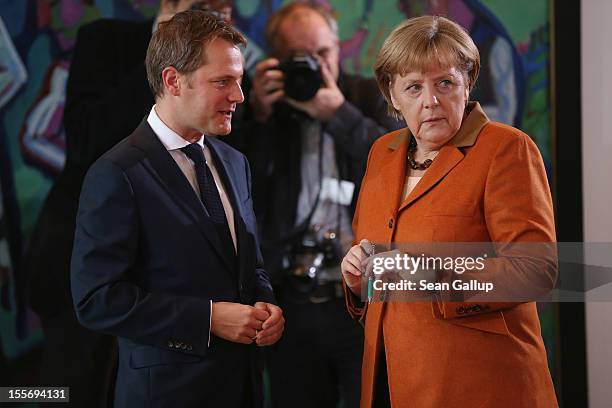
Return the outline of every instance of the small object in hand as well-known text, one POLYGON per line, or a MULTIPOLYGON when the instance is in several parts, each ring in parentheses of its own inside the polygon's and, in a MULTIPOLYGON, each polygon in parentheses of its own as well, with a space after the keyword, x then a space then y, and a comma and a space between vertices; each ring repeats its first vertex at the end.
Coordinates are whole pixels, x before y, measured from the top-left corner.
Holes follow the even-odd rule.
MULTIPOLYGON (((373 297, 373 288, 374 278, 372 274, 368 277, 367 292, 367 297, 368 303, 370 303, 373 297)), ((370 247, 368 252, 368 256, 371 256, 375 254, 375 246, 374 244, 370 242, 370 247)))

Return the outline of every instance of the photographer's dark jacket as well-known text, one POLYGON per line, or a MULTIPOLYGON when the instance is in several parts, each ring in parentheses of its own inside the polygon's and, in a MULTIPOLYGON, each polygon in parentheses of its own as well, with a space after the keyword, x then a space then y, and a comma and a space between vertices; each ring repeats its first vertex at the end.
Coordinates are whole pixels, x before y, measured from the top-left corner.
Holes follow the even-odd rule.
MULTIPOLYGON (((296 231, 296 215, 302 177, 300 167, 302 154, 301 149, 300 124, 307 116, 283 103, 275 105, 274 114, 266 124, 251 123, 247 132, 249 139, 247 155, 251 164, 253 177, 253 195, 255 211, 257 217, 266 267, 273 280, 278 283, 281 276, 282 257, 290 248, 290 243, 301 236, 300 231, 296 231)), ((334 141, 337 165, 340 178, 355 183, 355 188, 350 208, 350 214, 352 218, 360 185, 365 169, 369 150, 375 140, 386 132, 403 127, 403 122, 397 121, 388 115, 387 105, 374 80, 341 73, 338 84, 345 98, 344 104, 340 107, 331 121, 322 124, 322 131, 330 135, 334 141)))

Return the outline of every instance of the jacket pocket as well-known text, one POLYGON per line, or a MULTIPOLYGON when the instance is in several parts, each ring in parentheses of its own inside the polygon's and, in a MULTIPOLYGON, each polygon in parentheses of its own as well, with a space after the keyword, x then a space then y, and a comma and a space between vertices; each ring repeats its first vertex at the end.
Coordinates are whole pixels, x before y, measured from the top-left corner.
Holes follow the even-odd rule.
POLYGON ((474 316, 466 317, 461 317, 448 320, 450 323, 472 329, 494 334, 509 336, 511 336, 502 311, 493 311, 495 312, 486 313, 474 316))
POLYGON ((197 362, 203 360, 199 356, 157 348, 150 346, 140 346, 132 349, 130 356, 130 367, 135 369, 155 366, 160 365, 191 363, 197 362))
POLYGON ((477 205, 476 201, 461 199, 449 200, 437 205, 432 206, 426 214, 426 217, 444 216, 461 217, 472 217, 475 213, 477 205))

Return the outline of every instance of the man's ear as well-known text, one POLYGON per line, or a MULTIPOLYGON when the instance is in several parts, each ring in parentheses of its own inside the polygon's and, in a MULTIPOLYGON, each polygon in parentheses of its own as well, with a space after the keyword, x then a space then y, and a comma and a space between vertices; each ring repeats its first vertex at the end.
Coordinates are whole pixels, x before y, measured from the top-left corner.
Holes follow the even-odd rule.
POLYGON ((164 88, 169 95, 176 96, 180 96, 181 87, 181 83, 180 79, 181 75, 176 69, 176 68, 171 66, 163 69, 162 74, 162 79, 164 86, 164 88))

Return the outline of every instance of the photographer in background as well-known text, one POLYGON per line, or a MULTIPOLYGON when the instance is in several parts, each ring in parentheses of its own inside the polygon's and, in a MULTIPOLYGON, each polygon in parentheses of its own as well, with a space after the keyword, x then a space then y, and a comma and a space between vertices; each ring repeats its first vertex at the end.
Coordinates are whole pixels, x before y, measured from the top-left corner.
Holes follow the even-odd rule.
POLYGON ((279 9, 267 23, 266 33, 272 57, 256 65, 250 104, 256 120, 250 125, 248 153, 253 175, 253 196, 266 267, 275 284, 287 321, 284 337, 268 354, 273 407, 336 407, 340 398, 347 408, 358 407, 363 334, 361 327, 349 318, 344 306, 340 268, 341 254, 349 248, 353 239, 351 223, 360 182, 363 176, 370 146, 382 134, 402 125, 387 116, 387 107, 374 81, 342 73, 339 64, 339 45, 336 20, 322 9, 302 3, 294 3, 279 9))

